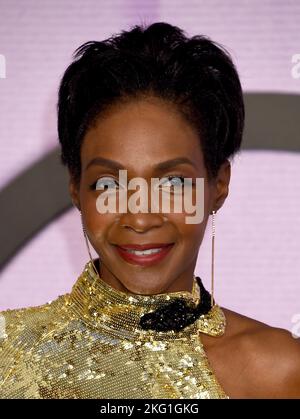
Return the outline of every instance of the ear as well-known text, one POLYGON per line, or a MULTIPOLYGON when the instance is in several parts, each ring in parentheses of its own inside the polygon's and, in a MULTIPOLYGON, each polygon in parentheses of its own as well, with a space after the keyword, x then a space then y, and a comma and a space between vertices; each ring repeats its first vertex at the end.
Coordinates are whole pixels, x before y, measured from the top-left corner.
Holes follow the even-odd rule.
POLYGON ((79 192, 79 183, 75 181, 72 175, 70 173, 69 182, 69 191, 74 207, 75 205, 80 212, 81 209, 80 205, 79 192))
POLYGON ((231 174, 231 165, 228 159, 221 165, 215 183, 215 196, 212 210, 213 208, 216 212, 217 211, 222 207, 228 195, 229 191, 229 186, 231 174))

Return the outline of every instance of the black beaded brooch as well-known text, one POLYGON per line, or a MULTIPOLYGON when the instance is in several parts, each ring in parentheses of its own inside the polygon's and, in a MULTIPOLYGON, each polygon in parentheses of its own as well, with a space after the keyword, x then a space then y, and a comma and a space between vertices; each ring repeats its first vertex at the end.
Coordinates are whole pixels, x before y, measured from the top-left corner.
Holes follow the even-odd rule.
POLYGON ((200 288, 200 294, 201 296, 199 304, 195 306, 190 306, 184 298, 177 298, 170 303, 167 303, 152 312, 144 314, 140 319, 139 326, 143 329, 148 330, 150 329, 158 331, 171 331, 169 330, 179 331, 183 329, 194 322, 203 314, 207 314, 212 307, 211 304, 211 295, 205 288, 200 278, 196 277, 197 282, 200 288))

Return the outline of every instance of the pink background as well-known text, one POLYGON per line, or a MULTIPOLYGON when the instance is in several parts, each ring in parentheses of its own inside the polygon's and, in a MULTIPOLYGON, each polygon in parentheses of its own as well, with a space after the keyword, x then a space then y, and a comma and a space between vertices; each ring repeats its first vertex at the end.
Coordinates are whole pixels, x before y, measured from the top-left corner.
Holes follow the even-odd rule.
MULTIPOLYGON (((0 79, 0 187, 2 187, 26 167, 57 145, 56 118, 56 106, 58 83, 76 47, 89 40, 101 40, 134 24, 145 22, 164 21, 180 26, 190 35, 204 34, 223 44, 231 54, 237 66, 245 92, 255 91, 300 93, 300 80, 292 77, 292 56, 300 52, 300 1, 247 1, 243 0, 215 1, 147 1, 142 2, 97 0, 81 1, 34 0, 16 1, 0 0, 0 53, 6 57, 6 79, 0 79)), ((236 156, 233 162, 229 197, 216 218, 215 266, 216 298, 219 304, 264 322, 291 330, 293 325, 292 319, 300 310, 300 210, 300 157, 299 153, 267 151, 243 151, 236 156)), ((40 231, 7 265, 0 278, 0 310, 11 308, 42 304, 70 290, 88 259, 78 212, 72 209, 40 231)), ((211 226, 209 225, 199 255, 196 272, 210 287, 211 247, 211 226)))

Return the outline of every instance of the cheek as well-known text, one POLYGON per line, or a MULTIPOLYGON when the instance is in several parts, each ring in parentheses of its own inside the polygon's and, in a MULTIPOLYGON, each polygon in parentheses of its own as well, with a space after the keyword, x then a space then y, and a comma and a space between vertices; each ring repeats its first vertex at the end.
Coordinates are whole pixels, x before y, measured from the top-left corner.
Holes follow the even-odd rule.
POLYGON ((102 214, 96 213, 95 217, 92 223, 92 233, 95 238, 95 240, 99 243, 103 242, 107 237, 109 231, 115 223, 116 221, 116 215, 114 214, 102 214))
POLYGON ((189 224, 186 222, 186 218, 190 214, 168 214, 168 219, 176 228, 178 236, 178 241, 182 242, 186 248, 193 249, 196 247, 199 247, 203 239, 205 231, 207 220, 205 217, 202 222, 197 224, 189 224))
POLYGON ((82 205, 81 209, 85 225, 91 242, 96 248, 104 241, 108 231, 111 226, 115 223, 117 218, 117 214, 111 213, 107 213, 105 214, 98 212, 96 204, 98 195, 92 194, 88 192, 82 194, 81 198, 82 205))

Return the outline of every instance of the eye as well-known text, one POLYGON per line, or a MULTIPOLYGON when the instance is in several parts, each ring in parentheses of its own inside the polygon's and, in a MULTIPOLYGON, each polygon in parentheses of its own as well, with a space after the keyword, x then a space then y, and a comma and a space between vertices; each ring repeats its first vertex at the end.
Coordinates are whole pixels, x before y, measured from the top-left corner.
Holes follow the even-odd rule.
POLYGON ((161 179, 160 184, 160 185, 165 186, 172 186, 183 185, 184 183, 184 176, 180 175, 171 175, 161 179))
POLYGON ((172 195, 175 194, 180 194, 184 193, 184 189, 187 188, 193 188, 194 184, 194 182, 192 178, 185 177, 184 175, 170 175, 160 179, 158 187, 161 189, 162 193, 166 192, 167 194, 171 193, 172 195))
POLYGON ((111 177, 106 176, 101 178, 100 178, 90 186, 91 189, 96 190, 108 190, 106 189, 114 190, 118 184, 118 183, 115 179, 111 177))

